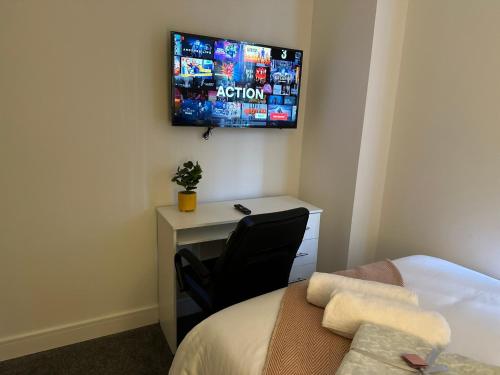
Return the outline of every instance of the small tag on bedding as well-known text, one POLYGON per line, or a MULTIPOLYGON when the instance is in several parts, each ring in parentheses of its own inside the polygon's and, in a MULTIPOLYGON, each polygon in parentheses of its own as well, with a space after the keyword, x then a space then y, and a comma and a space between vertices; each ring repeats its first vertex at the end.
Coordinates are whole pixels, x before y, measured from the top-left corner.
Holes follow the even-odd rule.
POLYGON ((409 366, 415 369, 419 369, 424 368, 428 366, 428 363, 422 358, 418 355, 416 354, 403 354, 401 357, 409 366))

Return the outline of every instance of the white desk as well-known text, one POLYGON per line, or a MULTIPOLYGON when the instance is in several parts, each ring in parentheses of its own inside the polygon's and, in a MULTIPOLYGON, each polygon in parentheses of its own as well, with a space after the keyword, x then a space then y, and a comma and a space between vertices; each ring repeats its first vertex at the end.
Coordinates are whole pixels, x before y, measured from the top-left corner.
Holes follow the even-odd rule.
POLYGON ((290 283, 308 278, 316 269, 317 250, 321 209, 312 205, 289 196, 279 196, 253 199, 206 203, 199 204, 196 211, 187 213, 179 211, 176 205, 161 207, 157 208, 158 265, 159 318, 162 329, 171 350, 175 353, 177 346, 177 292, 174 256, 179 246, 225 239, 245 215, 234 209, 233 205, 238 203, 247 207, 252 211, 252 215, 286 210, 301 207, 308 208, 310 215, 303 241, 299 249, 290 274, 290 283))

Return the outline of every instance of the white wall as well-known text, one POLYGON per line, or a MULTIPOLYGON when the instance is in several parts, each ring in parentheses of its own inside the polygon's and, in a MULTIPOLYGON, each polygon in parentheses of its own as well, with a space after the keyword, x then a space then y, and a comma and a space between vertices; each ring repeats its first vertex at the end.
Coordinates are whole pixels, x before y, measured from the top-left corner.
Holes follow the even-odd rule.
POLYGON ((356 181, 347 266, 351 267, 372 262, 375 256, 378 239, 381 211, 390 141, 397 91, 400 66, 404 37, 408 0, 377 0, 377 6, 372 49, 363 126, 356 181))
POLYGON ((97 1, 29 0, 0 2, 0 213, 0 343, 40 330, 137 309, 154 309, 157 303, 155 206, 174 203, 176 188, 168 179, 177 164, 189 158, 200 160, 205 172, 199 191, 201 201, 279 194, 298 194, 304 108, 306 95, 312 2, 299 0, 281 1, 276 0, 148 1, 97 1), (253 41, 304 49, 305 59, 298 130, 217 129, 208 143, 201 140, 202 128, 172 128, 169 120, 167 47, 170 29, 253 41))
POLYGON ((318 260, 318 269, 322 271, 330 271, 344 268, 347 263, 350 232, 358 161, 363 123, 377 0, 315 0, 314 7, 311 48, 311 65, 308 100, 306 110, 306 125, 304 132, 300 185, 300 197, 324 209, 322 216, 318 260))
POLYGON ((40 343, 56 327, 81 323, 85 334, 52 336, 55 345, 152 322, 156 317, 156 250, 154 206, 175 203, 176 187, 168 181, 176 165, 189 158, 199 159, 206 172, 199 191, 201 201, 291 193, 324 208, 318 264, 320 270, 329 271, 372 260, 377 241, 376 258, 396 257, 417 253, 436 255, 499 277, 500 170, 499 124, 500 64, 499 40, 500 4, 495 0, 417 0, 410 0, 405 24, 406 0, 314 0, 302 0, 274 1, 213 0, 208 8, 205 1, 80 1, 0 1, 0 359, 6 346, 17 340, 18 348, 39 348, 20 339, 37 331, 40 343), (168 109, 168 31, 176 30, 258 41, 304 49, 305 60, 298 130, 217 129, 208 143, 201 140, 202 129, 170 127, 168 109))
POLYGON ((441 257, 500 278, 500 104, 500 51, 498 44, 500 37, 500 2, 493 0, 478 0, 473 2, 466 0, 417 0, 409 4, 398 95, 394 120, 381 223, 377 257, 396 257, 417 253, 422 253, 441 257))

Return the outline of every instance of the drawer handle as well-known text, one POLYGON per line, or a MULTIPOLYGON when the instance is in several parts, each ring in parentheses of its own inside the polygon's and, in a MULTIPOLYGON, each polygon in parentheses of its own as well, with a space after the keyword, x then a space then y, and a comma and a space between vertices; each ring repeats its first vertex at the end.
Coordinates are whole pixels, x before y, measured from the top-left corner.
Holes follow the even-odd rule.
POLYGON ((298 278, 289 282, 288 284, 290 284, 306 280, 306 278, 304 278, 298 277, 298 278))
POLYGON ((306 230, 306 231, 311 229, 311 227, 307 226, 305 230, 306 230))
POLYGON ((306 256, 310 254, 308 253, 302 253, 300 252, 296 254, 296 258, 299 257, 306 256))

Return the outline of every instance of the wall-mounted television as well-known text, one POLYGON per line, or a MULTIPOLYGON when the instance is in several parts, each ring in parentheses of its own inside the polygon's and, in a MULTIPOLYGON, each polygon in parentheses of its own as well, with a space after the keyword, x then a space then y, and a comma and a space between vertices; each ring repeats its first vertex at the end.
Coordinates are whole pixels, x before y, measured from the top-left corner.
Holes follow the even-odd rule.
POLYGON ((263 44, 177 32, 171 32, 171 53, 172 59, 171 98, 172 124, 176 126, 231 127, 277 128, 296 128, 298 112, 303 54, 301 50, 271 46, 263 44))

